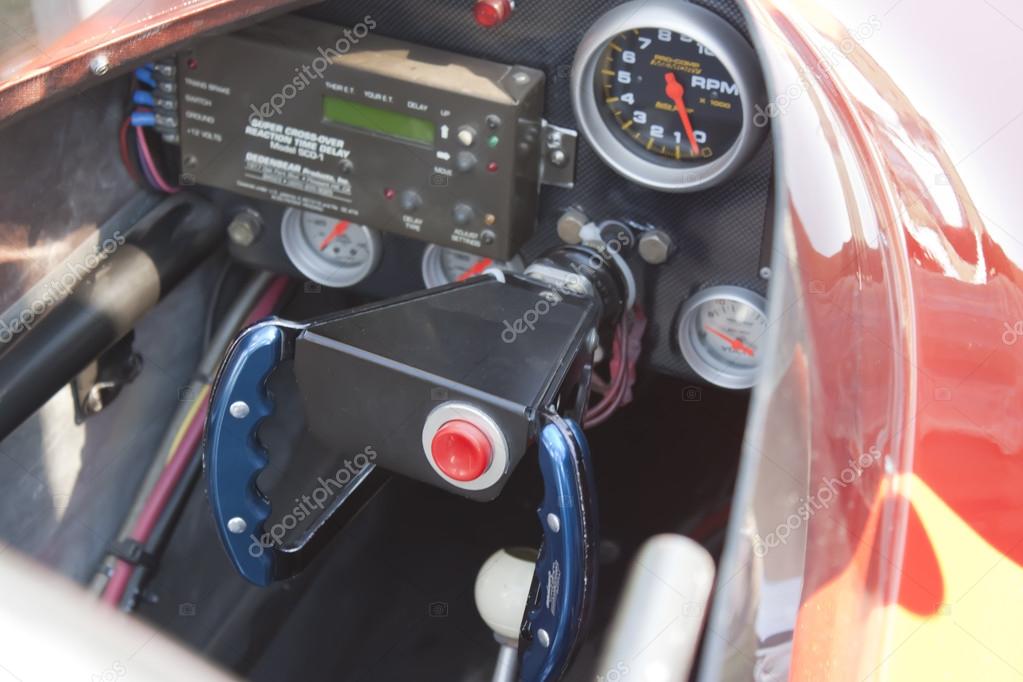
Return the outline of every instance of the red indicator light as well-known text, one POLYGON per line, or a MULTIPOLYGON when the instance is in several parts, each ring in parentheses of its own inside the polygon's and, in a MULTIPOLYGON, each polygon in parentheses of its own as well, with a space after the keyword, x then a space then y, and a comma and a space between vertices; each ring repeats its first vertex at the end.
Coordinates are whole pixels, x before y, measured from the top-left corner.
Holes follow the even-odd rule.
POLYGON ((515 5, 511 0, 477 0, 474 7, 474 13, 475 19, 479 25, 485 28, 492 28, 501 24, 509 18, 515 5))
POLYGON ((189 70, 194 70, 198 68, 198 60, 194 57, 189 57, 186 63, 189 70))
POLYGON ((497 162, 492 161, 488 163, 486 168, 490 172, 495 172, 497 171, 499 166, 498 166, 497 162))
POLYGON ((386 188, 384 191, 385 198, 389 200, 394 198, 396 195, 396 191, 392 188, 386 188))

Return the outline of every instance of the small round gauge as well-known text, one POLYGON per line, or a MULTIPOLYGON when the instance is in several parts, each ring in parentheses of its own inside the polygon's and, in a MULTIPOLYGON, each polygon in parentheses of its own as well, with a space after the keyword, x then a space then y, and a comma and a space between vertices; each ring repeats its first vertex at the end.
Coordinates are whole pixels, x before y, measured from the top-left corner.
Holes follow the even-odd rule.
POLYGON ((580 43, 572 73, 573 102, 582 130, 596 151, 615 171, 640 184, 665 191, 689 191, 708 187, 727 178, 749 159, 764 134, 763 126, 756 125, 758 107, 764 102, 764 87, 754 51, 737 30, 716 14, 690 3, 665 0, 639 0, 616 7, 597 21, 580 43))
POLYGON ((754 384, 759 370, 762 338, 767 328, 766 302, 759 294, 737 286, 718 286, 703 290, 687 300, 682 309, 678 329, 679 345, 685 359, 698 374, 709 382, 728 388, 748 388, 754 384))
POLYGON ((483 273, 487 269, 494 267, 503 270, 522 271, 523 263, 517 256, 509 261, 495 261, 489 258, 435 245, 429 245, 424 252, 422 262, 422 274, 425 285, 429 288, 464 280, 483 273))
POLYGON ((377 266, 382 252, 380 235, 373 229, 349 221, 294 208, 289 208, 284 212, 281 228, 282 241, 289 259, 298 270, 312 281, 325 286, 341 288, 354 285, 366 278, 377 266))

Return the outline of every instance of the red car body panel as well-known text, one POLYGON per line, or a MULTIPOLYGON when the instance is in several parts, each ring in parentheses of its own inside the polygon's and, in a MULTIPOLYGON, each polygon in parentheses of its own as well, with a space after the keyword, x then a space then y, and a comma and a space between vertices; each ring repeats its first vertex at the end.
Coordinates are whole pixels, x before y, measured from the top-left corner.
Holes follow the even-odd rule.
POLYGON ((766 71, 770 99, 761 116, 772 124, 777 156, 777 235, 768 347, 772 357, 755 394, 729 541, 720 571, 716 609, 709 622, 703 679, 768 679, 779 671, 799 680, 928 679, 1015 679, 1023 674, 1016 619, 1023 604, 1023 278, 1019 265, 1023 237, 994 221, 1018 204, 1017 196, 993 195, 987 185, 1019 171, 1001 162, 979 169, 970 164, 1011 142, 1019 101, 1002 110, 1006 126, 977 127, 988 102, 981 93, 999 90, 1008 70, 973 52, 975 81, 945 80, 977 36, 1017 30, 1002 9, 898 2, 851 8, 834 1, 802 2, 751 0, 746 7, 766 71), (793 635, 772 662, 767 627, 789 605, 793 635), (931 77, 908 80, 919 51, 930 49, 931 77), (944 30, 945 53, 923 44, 944 30), (779 587, 797 581, 798 609, 792 592, 779 587))

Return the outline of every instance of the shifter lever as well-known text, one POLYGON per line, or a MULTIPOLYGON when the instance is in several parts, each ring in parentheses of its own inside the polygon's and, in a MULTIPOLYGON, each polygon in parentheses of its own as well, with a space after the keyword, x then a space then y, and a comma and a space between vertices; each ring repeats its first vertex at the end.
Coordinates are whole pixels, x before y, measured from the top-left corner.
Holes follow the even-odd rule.
POLYGON ((540 435, 539 461, 544 483, 544 498, 537 511, 545 535, 535 564, 523 558, 521 550, 514 555, 502 550, 488 559, 478 575, 475 594, 478 609, 502 646, 492 682, 508 682, 517 679, 527 682, 546 682, 561 678, 580 643, 587 622, 596 580, 596 528, 594 487, 586 442, 577 424, 552 412, 544 416, 546 423, 540 435), (513 639, 512 615, 517 610, 521 617, 516 644, 513 639), (527 595, 523 586, 531 570, 532 576, 527 595), (518 665, 513 660, 517 648, 518 665))
POLYGON ((493 632, 500 648, 492 682, 514 682, 517 678, 517 653, 519 629, 529 593, 535 565, 536 551, 523 548, 496 551, 482 566, 477 576, 474 593, 477 610, 493 632))

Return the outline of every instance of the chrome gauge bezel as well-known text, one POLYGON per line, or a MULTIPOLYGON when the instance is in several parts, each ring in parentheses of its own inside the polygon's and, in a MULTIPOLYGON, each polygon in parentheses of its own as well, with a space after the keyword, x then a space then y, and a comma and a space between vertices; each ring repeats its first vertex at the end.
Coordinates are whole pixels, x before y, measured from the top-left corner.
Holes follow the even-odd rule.
POLYGON ((767 303, 763 296, 743 287, 731 285, 723 285, 708 288, 700 291, 687 299, 681 310, 677 331, 677 337, 680 349, 684 358, 693 370, 706 381, 725 388, 736 389, 751 388, 756 382, 760 368, 760 362, 748 370, 742 371, 724 366, 718 361, 709 357, 698 340, 698 317, 701 306, 709 301, 716 300, 734 301, 753 308, 766 318, 767 303))
POLYGON ((635 0, 613 9, 598 19, 584 36, 577 50, 571 74, 571 87, 574 111, 587 140, 603 161, 622 176, 640 185, 667 192, 689 192, 711 187, 733 175, 755 152, 764 136, 765 128, 755 125, 755 108, 766 101, 764 82, 756 54, 740 33, 726 21, 709 10, 680 0, 635 0), (719 157, 698 166, 678 167, 643 157, 610 129, 602 114, 593 86, 598 61, 608 42, 624 31, 646 28, 666 29, 691 37, 710 49, 732 76, 739 90, 742 103, 742 128, 737 139, 728 150, 719 157))
POLYGON ((285 210, 281 222, 281 238, 284 249, 290 261, 299 272, 311 281, 321 285, 336 288, 350 287, 362 281, 372 273, 379 263, 382 253, 382 244, 380 234, 369 227, 352 222, 348 229, 360 231, 369 246, 370 256, 368 260, 356 267, 346 267, 333 263, 311 251, 302 232, 302 216, 306 213, 316 213, 292 207, 285 210))
MULTIPOLYGON (((444 274, 442 259, 445 251, 457 251, 459 250, 430 243, 424 250, 421 262, 421 272, 424 284, 428 289, 449 284, 444 274)), ((502 262, 495 262, 493 266, 499 269, 520 272, 525 268, 521 257, 515 256, 511 260, 502 262)))

